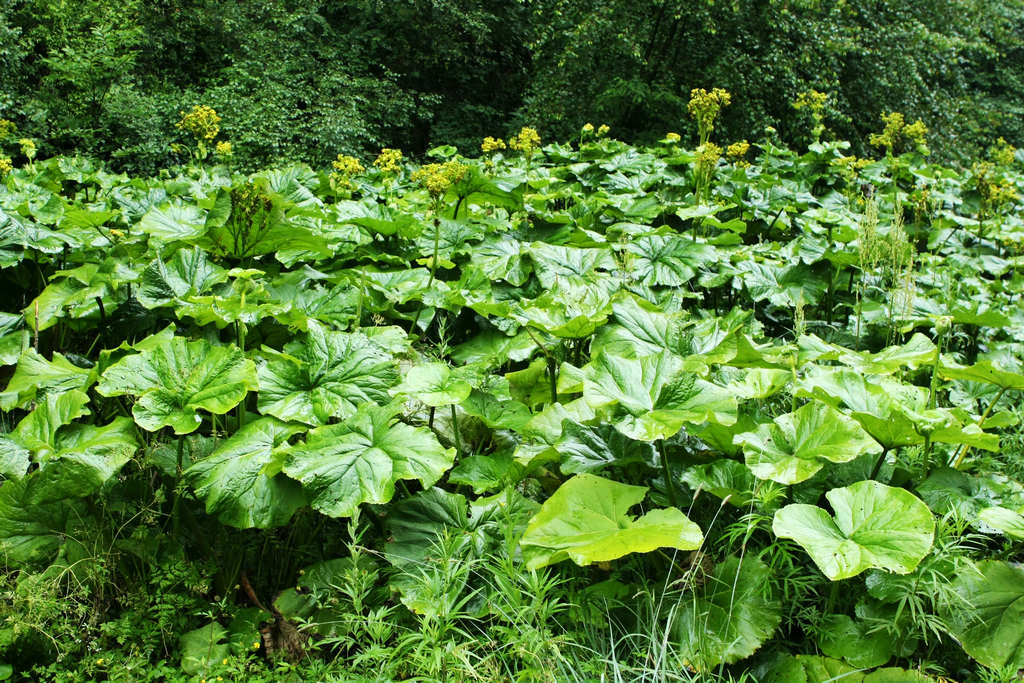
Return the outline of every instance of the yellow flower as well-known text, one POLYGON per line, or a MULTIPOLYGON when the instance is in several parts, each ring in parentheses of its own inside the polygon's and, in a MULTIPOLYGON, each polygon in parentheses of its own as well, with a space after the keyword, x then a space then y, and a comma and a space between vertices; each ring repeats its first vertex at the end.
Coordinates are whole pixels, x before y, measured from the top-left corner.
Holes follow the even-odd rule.
POLYGON ((258 641, 254 641, 251 648, 255 650, 260 648, 260 642, 258 641))
POLYGON ((506 149, 506 143, 500 138, 495 138, 487 135, 481 143, 481 150, 485 153, 490 153, 505 149, 506 149))
POLYGON ((468 169, 465 165, 457 161, 452 160, 441 164, 434 163, 425 165, 412 174, 410 179, 424 187, 435 200, 443 198, 453 184, 458 183, 465 175, 468 169))
POLYGON ((9 157, 4 156, 0 156, 0 179, 8 174, 13 170, 13 166, 12 161, 9 157))
POLYGON ((509 140, 508 145, 511 149, 523 152, 526 157, 531 157, 535 150, 539 148, 541 143, 541 139, 536 129, 529 127, 523 127, 518 135, 509 140))
POLYGON ((358 159, 352 156, 338 154, 337 159, 331 164, 335 170, 330 176, 330 181, 335 188, 341 188, 349 190, 353 188, 351 177, 366 170, 358 159))
POLYGON ((221 141, 216 144, 215 151, 218 156, 225 158, 232 156, 233 150, 231 142, 225 141, 221 141))
POLYGON ((697 148, 696 164, 700 169, 705 170, 713 168, 721 157, 722 151, 721 147, 711 142, 702 145, 697 148))
POLYGON ((212 107, 204 105, 195 105, 190 112, 180 111, 181 118, 175 127, 192 134, 198 140, 212 141, 220 131, 219 125, 221 118, 212 107))
POLYGON ((829 95, 812 89, 798 94, 797 98, 792 104, 793 108, 798 110, 805 109, 809 109, 812 113, 821 111, 824 107, 828 99, 829 95))
POLYGON ((103 665, 104 661, 106 661, 102 658, 98 658, 100 659, 97 659, 96 664, 99 666, 103 665))
POLYGON ((341 174, 349 177, 356 174, 364 171, 365 169, 357 158, 347 155, 339 154, 336 159, 332 164, 333 168, 341 174))
POLYGON ((602 137, 606 136, 610 130, 610 126, 602 124, 597 131, 597 136, 602 137))
POLYGON ((994 148, 990 151, 994 161, 1004 166, 1008 166, 1012 165, 1015 159, 1016 149, 1010 144, 1003 137, 999 137, 994 148))
POLYGON ((673 143, 677 143, 681 141, 681 137, 680 134, 674 132, 670 132, 666 134, 665 139, 673 143))
POLYGON ((709 133, 717 116, 722 109, 731 103, 731 95, 723 89, 715 88, 710 92, 702 88, 691 89, 691 96, 688 106, 689 113, 697 121, 702 143, 707 141, 705 131, 709 133))
POLYGON ((587 122, 582 128, 582 132, 585 134, 592 134, 595 129, 592 123, 587 122))
POLYGON ((869 142, 872 146, 885 148, 887 154, 899 153, 904 150, 908 142, 913 144, 920 152, 927 154, 926 137, 928 130, 922 121, 918 120, 911 124, 906 124, 903 114, 899 112, 891 112, 880 117, 885 125, 882 133, 869 135, 869 142))
POLYGON ((30 158, 34 156, 37 148, 34 140, 30 138, 23 138, 18 140, 23 155, 30 158))
POLYGON ((750 144, 745 140, 741 140, 728 146, 726 152, 730 158, 739 158, 745 156, 749 150, 750 144))
POLYGON ((374 162, 374 166, 378 168, 384 173, 397 174, 401 171, 401 167, 400 163, 403 157, 402 153, 399 149, 383 148, 374 162))
POLYGON ((16 125, 12 122, 6 119, 0 119, 0 141, 4 140, 12 135, 16 129, 16 125))

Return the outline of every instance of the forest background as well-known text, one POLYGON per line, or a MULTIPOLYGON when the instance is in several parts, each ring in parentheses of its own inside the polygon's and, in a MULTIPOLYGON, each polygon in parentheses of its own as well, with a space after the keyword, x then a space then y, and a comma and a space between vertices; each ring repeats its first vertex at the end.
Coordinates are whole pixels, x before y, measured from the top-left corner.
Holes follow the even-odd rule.
POLYGON ((170 146, 180 112, 202 102, 223 114, 223 138, 232 141, 236 165, 249 169, 296 160, 324 166, 339 153, 367 154, 389 145, 416 155, 442 142, 474 154, 481 138, 532 125, 547 139, 570 139, 586 121, 610 126, 617 138, 643 143, 673 131, 692 133, 686 107, 691 87, 723 87, 741 104, 723 112, 722 139, 759 138, 770 125, 789 145, 807 142, 809 113, 792 107, 798 93, 812 89, 830 94, 824 120, 830 136, 862 143, 885 111, 902 111, 909 120, 922 119, 930 129, 933 154, 947 162, 965 158, 1000 137, 1024 146, 1024 4, 1018 0, 837 0, 316 0, 300 3, 275 0, 0 0, 0 117, 15 121, 20 135, 40 140, 42 156, 81 152, 111 161, 115 169, 148 174, 179 161, 170 146))

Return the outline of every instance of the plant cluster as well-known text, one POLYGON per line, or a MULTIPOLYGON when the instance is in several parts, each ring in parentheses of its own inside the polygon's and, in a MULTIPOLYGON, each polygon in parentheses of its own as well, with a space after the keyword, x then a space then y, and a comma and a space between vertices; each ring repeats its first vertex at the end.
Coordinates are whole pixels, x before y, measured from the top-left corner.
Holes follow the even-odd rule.
MULTIPOLYGON (((921 127, 892 124, 883 159, 855 158, 844 141, 821 141, 798 153, 774 139, 685 149, 679 135, 647 147, 604 137, 543 146, 534 129, 522 129, 503 155, 492 138, 482 159, 463 158, 451 146, 431 150, 432 164, 408 165, 398 150, 384 148, 371 169, 343 155, 331 169, 292 164, 253 173, 195 162, 149 178, 121 176, 81 157, 35 158, 0 181, 0 276, 7 295, 0 313, 0 553, 5 563, 0 611, 0 676, 22 680, 429 680, 940 681, 1010 681, 1023 666, 1024 494, 1020 392, 1024 390, 1023 205, 1007 191, 997 207, 981 182, 1024 188, 1021 163, 1005 153, 969 174, 936 164, 913 149, 921 127)), ((695 114, 710 130, 728 95, 716 90, 695 97, 695 114)))

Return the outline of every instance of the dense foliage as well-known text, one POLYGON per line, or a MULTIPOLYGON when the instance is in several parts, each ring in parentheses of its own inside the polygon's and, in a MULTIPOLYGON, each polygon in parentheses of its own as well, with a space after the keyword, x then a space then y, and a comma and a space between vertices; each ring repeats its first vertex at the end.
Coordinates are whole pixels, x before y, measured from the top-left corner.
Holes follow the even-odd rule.
POLYGON ((0 319, 0 362, 5 368, 0 445, 0 546, 6 565, 0 628, 0 676, 36 680, 298 680, 405 679, 627 680, 922 681, 938 675, 972 681, 1009 681, 1024 664, 1021 621, 1024 495, 1020 393, 1024 386, 1022 155, 1004 143, 965 173, 926 161, 924 127, 894 114, 871 140, 881 159, 851 157, 847 142, 815 142, 801 155, 771 139, 717 146, 716 118, 738 99, 716 89, 695 92, 689 104, 701 145, 687 150, 676 132, 648 147, 630 146, 586 125, 572 144, 548 144, 529 128, 506 141, 488 137, 475 160, 438 147, 431 163, 411 167, 394 148, 367 162, 340 154, 329 171, 292 164, 251 174, 233 172, 218 136, 230 124, 207 106, 181 116, 190 164, 154 178, 113 174, 82 158, 42 158, 22 141, 27 162, 0 169, 0 277, 7 293, 0 319))
POLYGON ((772 125, 789 144, 808 144, 808 114, 790 106, 800 92, 813 89, 833 95, 824 114, 828 127, 857 146, 885 111, 898 110, 936 130, 935 151, 944 159, 961 157, 1000 136, 1024 146, 1024 10, 1018 0, 845 0, 837 3, 812 0, 636 0, 387 0, 218 2, 214 0, 0 0, 0 117, 16 122, 23 135, 46 140, 45 154, 81 152, 112 160, 120 170, 149 173, 182 160, 171 152, 167 138, 179 109, 202 103, 233 113, 223 132, 235 145, 236 163, 250 170, 287 160, 325 165, 336 151, 363 153, 394 145, 420 154, 436 144, 454 144, 466 153, 486 134, 503 133, 529 122, 550 138, 566 139, 587 121, 609 124, 623 140, 652 140, 684 123, 690 89, 716 84, 728 88, 744 105, 723 112, 723 128, 734 138, 757 138, 772 125))

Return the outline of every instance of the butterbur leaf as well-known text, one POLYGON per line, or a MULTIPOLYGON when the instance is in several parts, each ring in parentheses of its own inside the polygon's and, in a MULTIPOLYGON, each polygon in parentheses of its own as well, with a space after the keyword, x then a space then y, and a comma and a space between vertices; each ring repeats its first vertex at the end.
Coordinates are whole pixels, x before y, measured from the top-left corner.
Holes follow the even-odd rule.
POLYGON ((609 466, 616 465, 621 466, 641 462, 654 462, 656 458, 654 446, 647 442, 632 440, 610 425, 604 424, 593 426, 581 425, 571 420, 564 420, 562 427, 562 436, 555 446, 561 459, 561 470, 566 473, 595 473, 609 466))
POLYGON ((623 358, 600 352, 584 369, 584 400, 596 410, 607 406, 611 411, 613 425, 625 435, 637 440, 652 441, 671 437, 685 425, 712 422, 728 425, 737 422, 737 400, 724 388, 699 378, 684 370, 684 361, 666 351, 638 359, 623 358))
POLYGON ((826 655, 844 660, 851 665, 860 668, 871 668, 883 665, 894 655, 893 642, 890 634, 883 630, 871 631, 871 624, 864 621, 856 621, 849 616, 838 614, 830 614, 825 616, 820 624, 819 646, 826 655))
POLYGON ((300 484, 280 473, 288 438, 304 428, 284 423, 272 418, 262 418, 246 424, 207 456, 189 467, 184 474, 195 489, 197 496, 205 501, 207 513, 218 517, 222 523, 239 528, 267 528, 284 525, 306 501, 300 484))
POLYGON ((199 675, 221 666, 221 662, 230 655, 230 648, 227 642, 223 642, 228 635, 228 631, 218 623, 214 621, 204 626, 184 634, 180 637, 181 655, 181 667, 184 672, 191 675, 199 675))
POLYGON ((771 571, 761 560, 754 557, 737 558, 733 556, 715 566, 707 576, 700 577, 701 585, 694 590, 695 596, 683 600, 671 628, 681 656, 700 670, 707 670, 723 663, 733 663, 750 656, 770 637, 781 621, 781 603, 771 593, 771 571))
POLYGON ((269 358, 259 369, 260 388, 258 406, 261 413, 289 421, 297 421, 312 425, 323 425, 333 418, 346 418, 355 413, 358 406, 367 402, 382 404, 389 400, 388 390, 397 380, 397 371, 389 355, 363 335, 328 331, 319 325, 311 323, 305 339, 286 345, 283 354, 267 351, 269 358))
POLYGON ((82 512, 74 510, 73 506, 63 501, 37 503, 32 499, 36 496, 34 474, 19 481, 5 481, 0 488, 0 557, 15 565, 31 563, 52 556, 62 543, 62 535, 66 530, 69 514, 82 512))
POLYGON ((24 407, 51 393, 57 394, 75 389, 86 389, 95 379, 90 369, 76 366, 60 353, 54 353, 52 361, 48 361, 34 349, 28 348, 21 354, 14 374, 4 392, 0 394, 0 409, 10 410, 16 407, 24 407))
POLYGON ((444 363, 427 363, 411 368, 401 384, 391 390, 392 394, 407 394, 431 407, 441 407, 460 403, 468 398, 473 387, 444 363))
POLYGON ((970 366, 962 366, 944 357, 939 369, 939 374, 944 378, 949 379, 982 382, 995 385, 1003 389, 1024 390, 1024 375, 1004 369, 988 360, 984 360, 970 366))
POLYGON ((742 446, 747 465, 757 478, 768 479, 787 485, 795 484, 810 478, 824 467, 826 462, 840 463, 847 462, 867 453, 880 453, 882 449, 864 430, 858 423, 823 403, 813 401, 790 413, 779 416, 770 424, 761 425, 756 431, 738 434, 734 438, 734 443, 742 446))
POLYGON ((384 503, 390 500, 394 492, 394 483, 400 479, 417 479, 425 486, 432 486, 453 463, 454 449, 444 449, 430 430, 394 422, 396 408, 365 403, 358 411, 343 423, 321 427, 310 431, 305 442, 292 447, 288 452, 284 470, 287 475, 302 482, 314 508, 331 517, 350 517, 361 503, 384 503))
POLYGON ((994 668, 1007 667, 1013 669, 1024 668, 1024 567, 1007 562, 988 560, 979 563, 976 569, 968 566, 954 580, 953 587, 961 600, 950 600, 942 614, 950 632, 961 644, 968 654, 983 665, 994 668))
POLYGON ((925 503, 903 489, 891 487, 869 480, 829 491, 826 496, 834 511, 834 517, 814 505, 796 504, 787 505, 775 513, 772 529, 777 536, 794 540, 807 552, 818 567, 830 580, 835 581, 854 576, 870 568, 886 569, 903 575, 912 571, 931 549, 935 526, 932 514, 925 503))
POLYGON ((691 550, 699 547, 703 540, 701 529, 676 508, 653 510, 639 517, 630 516, 629 509, 643 500, 648 487, 631 486, 588 474, 579 474, 568 480, 543 504, 539 512, 530 521, 520 541, 529 569, 535 569, 569 559, 580 565, 609 561, 636 552, 646 552, 663 547, 691 550))
POLYGON ((1013 538, 1024 540, 1024 515, 1009 509, 998 506, 994 506, 981 510, 978 516, 981 522, 1013 538))
POLYGON ((819 656, 797 655, 786 655, 775 664, 764 679, 765 683, 824 683, 828 682, 843 683, 927 683, 934 680, 919 672, 896 668, 883 668, 870 673, 866 673, 838 660, 819 656))
POLYGON ((719 458, 710 463, 687 468, 682 477, 683 481, 695 490, 706 491, 736 507, 742 507, 749 504, 757 482, 749 469, 740 462, 723 458, 719 458))
POLYGON ((149 431, 156 431, 164 426, 171 426, 176 434, 187 434, 197 429, 202 420, 197 411, 204 410, 216 414, 225 414, 243 400, 248 392, 257 388, 255 365, 236 346, 219 346, 203 340, 189 342, 180 337, 174 337, 166 344, 125 358, 106 369, 96 390, 103 396, 136 395, 138 399, 133 408, 133 416, 138 424, 149 431))

